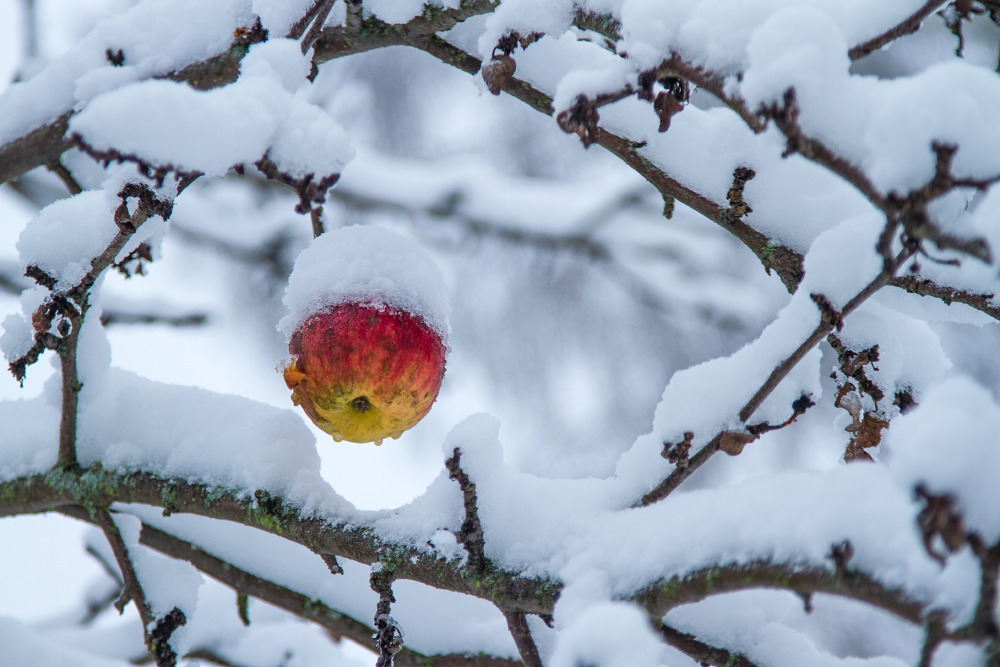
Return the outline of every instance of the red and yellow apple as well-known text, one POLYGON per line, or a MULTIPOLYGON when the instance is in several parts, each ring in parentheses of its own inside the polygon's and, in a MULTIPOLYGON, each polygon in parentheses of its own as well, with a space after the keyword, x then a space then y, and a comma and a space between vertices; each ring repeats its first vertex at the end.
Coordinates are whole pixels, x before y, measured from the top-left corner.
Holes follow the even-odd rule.
POLYGON ((292 335, 289 344, 291 360, 282 373, 295 405, 300 405, 313 422, 337 441, 381 443, 385 437, 397 438, 427 414, 436 398, 444 375, 446 349, 441 337, 419 317, 392 307, 353 303, 342 303, 315 314, 304 322, 292 335))

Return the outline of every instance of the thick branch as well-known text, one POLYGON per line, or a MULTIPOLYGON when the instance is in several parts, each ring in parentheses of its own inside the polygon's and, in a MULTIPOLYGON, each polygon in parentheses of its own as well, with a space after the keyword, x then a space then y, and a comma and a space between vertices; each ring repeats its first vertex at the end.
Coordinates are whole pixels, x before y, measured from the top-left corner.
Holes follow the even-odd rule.
MULTIPOLYGON (((256 598, 320 625, 334 635, 348 638, 362 645, 368 645, 374 630, 371 626, 330 608, 322 602, 249 573, 200 549, 195 545, 151 526, 143 524, 139 543, 173 558, 187 561, 200 571, 239 593, 256 598)), ((395 656, 395 663, 403 667, 514 667, 518 662, 486 655, 468 656, 456 654, 424 655, 405 648, 395 656)), ((81 506, 65 506, 59 508, 59 512, 84 521, 92 522, 90 514, 81 506)))
MULTIPOLYGON (((0 484, 0 517, 64 509, 68 505, 99 507, 115 502, 144 504, 238 523, 275 534, 320 553, 331 553, 366 565, 379 562, 392 569, 393 578, 418 581, 428 585, 490 600, 505 612, 551 614, 562 585, 558 582, 523 576, 493 569, 481 577, 454 561, 447 562, 421 550, 381 539, 371 528, 332 519, 302 516, 297 508, 272 497, 267 503, 255 503, 242 494, 179 480, 163 480, 147 473, 124 474, 97 469, 60 471, 20 478, 0 484)), ((848 568, 835 569, 797 564, 777 564, 761 561, 746 564, 710 568, 659 582, 639 592, 634 599, 660 617, 672 608, 724 592, 760 588, 776 588, 801 593, 827 593, 867 603, 914 623, 920 623, 926 607, 902 590, 888 588, 866 573, 848 568)))
POLYGON ((68 128, 68 122, 74 112, 68 111, 58 118, 44 125, 40 126, 0 147, 0 183, 16 178, 37 167, 55 163, 63 153, 73 147, 73 141, 65 136, 68 128))
POLYGON ((426 551, 382 539, 372 528, 335 518, 302 517, 298 508, 273 497, 262 503, 237 492, 175 479, 163 479, 149 473, 119 473, 95 468, 83 470, 59 470, 0 483, 0 517, 49 511, 64 505, 105 506, 115 502, 144 504, 238 523, 266 531, 302 545, 317 553, 327 553, 367 565, 379 562, 392 570, 395 578, 418 581, 437 588, 468 594, 488 600, 502 608, 533 613, 550 614, 562 585, 555 581, 522 576, 493 568, 482 574, 455 561, 447 562, 426 551))

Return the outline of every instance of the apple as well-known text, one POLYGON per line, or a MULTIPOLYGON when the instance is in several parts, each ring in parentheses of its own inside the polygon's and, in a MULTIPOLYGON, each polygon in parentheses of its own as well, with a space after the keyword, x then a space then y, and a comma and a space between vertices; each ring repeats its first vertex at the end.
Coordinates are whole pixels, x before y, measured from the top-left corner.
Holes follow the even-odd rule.
POLYGON ((419 316, 385 305, 348 302, 333 306, 311 316, 294 331, 289 341, 290 363, 284 368, 283 375, 295 405, 300 405, 313 422, 336 441, 373 442, 378 446, 385 437, 397 438, 427 414, 436 398, 444 375, 446 348, 440 336, 419 316))

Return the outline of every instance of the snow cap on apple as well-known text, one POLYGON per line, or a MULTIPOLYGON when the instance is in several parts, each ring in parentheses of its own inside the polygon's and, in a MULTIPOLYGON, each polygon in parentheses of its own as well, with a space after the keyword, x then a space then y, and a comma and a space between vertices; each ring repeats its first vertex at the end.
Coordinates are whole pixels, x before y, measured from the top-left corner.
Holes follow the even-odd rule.
POLYGON ((290 357, 282 370, 294 404, 301 406, 313 422, 337 441, 381 443, 385 437, 397 438, 426 415, 436 398, 444 373, 450 310, 445 283, 440 270, 417 244, 397 233, 377 226, 353 226, 330 230, 313 240, 297 259, 283 300, 290 313, 277 324, 288 340, 290 357))

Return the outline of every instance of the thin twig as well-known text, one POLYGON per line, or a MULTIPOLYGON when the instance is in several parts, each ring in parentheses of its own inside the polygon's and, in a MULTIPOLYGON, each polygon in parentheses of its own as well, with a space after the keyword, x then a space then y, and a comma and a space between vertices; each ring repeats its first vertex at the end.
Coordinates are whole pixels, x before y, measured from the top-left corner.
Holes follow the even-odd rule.
MULTIPOLYGON (((144 523, 141 530, 139 543, 170 557, 186 561, 203 573, 242 594, 256 598, 321 626, 333 635, 346 637, 364 646, 370 642, 374 628, 326 605, 321 601, 249 573, 228 562, 202 550, 196 545, 144 523)), ((432 667, 436 665, 451 667, 515 667, 516 661, 482 655, 470 656, 455 654, 425 655, 404 647, 395 657, 397 667, 432 667)), ((95 522, 83 507, 69 505, 58 508, 59 512, 83 521, 95 522)))
POLYGON ((848 52, 849 57, 853 60, 862 58, 894 41, 899 38, 913 33, 918 30, 922 21, 940 7, 945 4, 947 0, 928 0, 923 6, 903 21, 873 38, 851 48, 848 52))
MULTIPOLYGON (((100 255, 92 260, 91 269, 80 282, 64 293, 54 294, 53 302, 68 298, 76 304, 76 309, 64 304, 66 329, 60 329, 61 337, 56 348, 60 358, 62 398, 57 466, 64 469, 77 468, 76 442, 77 420, 79 393, 83 386, 79 379, 77 367, 77 348, 80 330, 89 307, 89 292, 100 273, 113 263, 118 254, 142 223, 154 214, 160 215, 165 219, 169 217, 171 208, 169 202, 162 202, 144 185, 127 184, 119 194, 122 202, 114 216, 120 230, 100 255), (139 202, 134 213, 128 213, 127 204, 128 197, 138 197, 139 202)), ((47 278, 35 278, 46 284, 47 278)), ((36 336, 43 335, 46 331, 38 331, 36 336)))
POLYGON ((363 23, 362 6, 362 0, 345 0, 345 19, 344 34, 350 38, 357 38, 361 32, 363 23))
POLYGON ((393 667, 395 655, 400 652, 403 647, 403 633, 391 615, 391 604, 396 602, 391 588, 393 579, 392 572, 383 567, 380 562, 373 565, 370 577, 370 585, 372 590, 380 595, 373 622, 376 630, 374 637, 378 654, 376 667, 393 667))
POLYGON ((315 0, 312 6, 308 9, 304 15, 297 20, 293 24, 286 35, 287 39, 300 39, 311 22, 319 11, 322 6, 328 0, 315 0))
POLYGON ((79 381, 77 365, 77 349, 80 329, 83 319, 83 312, 69 319, 69 332, 61 338, 57 351, 59 356, 61 373, 61 409, 57 466, 64 469, 76 468, 78 464, 76 449, 76 439, 79 393, 83 385, 79 381))
POLYGON ((640 604, 655 618, 661 618, 671 610, 715 596, 738 591, 761 589, 779 589, 802 594, 827 594, 861 602, 916 625, 922 623, 929 605, 902 589, 890 587, 873 576, 851 566, 836 570, 824 565, 805 566, 800 563, 778 563, 762 560, 756 560, 739 564, 716 565, 658 580, 633 596, 633 600, 640 604))
POLYGON ((533 638, 524 612, 504 612, 508 627, 525 667, 542 667, 542 662, 536 645, 533 638))
POLYGON ((474 484, 460 466, 460 450, 456 447, 453 452, 453 456, 444 462, 449 472, 449 478, 458 482, 463 495, 465 518, 460 530, 456 535, 457 541, 465 546, 470 566, 480 572, 484 571, 487 565, 487 561, 484 551, 484 536, 478 513, 476 488, 474 484))
POLYGON ((699 640, 692 635, 681 632, 661 622, 658 629, 665 642, 683 653, 701 665, 716 667, 757 667, 757 665, 741 654, 731 652, 724 649, 714 647, 699 640))
POLYGON ((932 667, 934 655, 937 649, 947 636, 948 634, 945 624, 945 614, 939 610, 930 613, 924 625, 924 640, 922 645, 920 658, 918 663, 918 667, 932 667))
POLYGON ((83 190, 70 171, 63 165, 59 159, 54 160, 56 161, 46 166, 50 171, 60 178, 71 195, 75 195, 80 194, 83 190))
POLYGON ((968 542, 980 563, 981 569, 981 579, 979 597, 975 613, 968 633, 974 636, 990 638, 995 640, 1000 638, 1000 631, 995 614, 998 597, 998 580, 1000 580, 1000 543, 988 547, 977 533, 970 533, 967 537, 968 542))
POLYGON ((196 327, 205 325, 209 319, 208 315, 204 313, 192 313, 180 315, 173 315, 151 312, 133 312, 109 310, 104 310, 100 318, 101 324, 105 326, 149 324, 160 324, 175 327, 196 327))
POLYGON ((301 45, 302 54, 306 54, 319 37, 328 16, 331 10, 335 0, 320 0, 320 5, 312 24, 308 32, 302 40, 301 45))
MULTIPOLYGON (((157 620, 149 605, 141 584, 136 573, 127 547, 115 522, 106 508, 97 508, 94 514, 96 522, 103 532, 113 552, 125 586, 142 620, 145 643, 153 653, 150 630, 157 620)), ((165 648, 176 662, 176 656, 168 644, 165 648)), ((157 659, 157 664, 161 667, 166 666, 157 659)), ((170 655, 164 655, 168 660, 170 655)))
MULTIPOLYGON (((915 247, 909 245, 901 252, 892 265, 883 269, 877 276, 848 302, 839 313, 828 314, 824 312, 819 325, 795 350, 774 369, 766 380, 739 412, 740 420, 745 424, 766 399, 795 366, 817 345, 832 332, 843 319, 889 282, 897 268, 903 264, 915 251, 915 247)), ((640 505, 648 505, 664 498, 671 493, 696 470, 715 454, 722 444, 726 433, 721 433, 714 438, 689 460, 688 465, 675 468, 664 480, 641 499, 640 505)))

